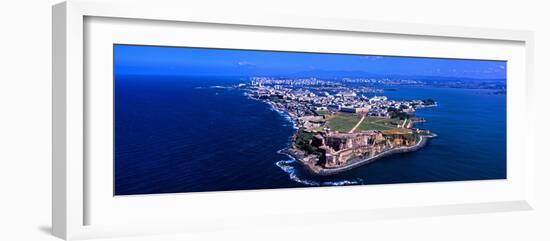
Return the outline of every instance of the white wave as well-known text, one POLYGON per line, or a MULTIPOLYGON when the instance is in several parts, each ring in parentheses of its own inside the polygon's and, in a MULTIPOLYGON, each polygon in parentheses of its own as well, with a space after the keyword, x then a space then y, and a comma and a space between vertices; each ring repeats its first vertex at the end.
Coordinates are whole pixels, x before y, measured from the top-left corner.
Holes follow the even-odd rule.
POLYGON ((353 185, 361 184, 363 183, 363 179, 359 178, 355 179, 357 180, 346 180, 330 182, 324 182, 320 185, 329 186, 336 186, 353 185))
POLYGON ((296 163, 296 160, 293 159, 289 160, 285 160, 274 163, 285 172, 288 173, 290 179, 294 181, 305 185, 314 186, 335 186, 352 185, 361 184, 364 182, 360 177, 355 180, 345 180, 333 181, 321 182, 304 178, 299 176, 296 167, 292 166, 292 164, 296 163))
POLYGON ((296 174, 296 168, 288 164, 294 162, 294 160, 288 160, 286 161, 280 161, 275 164, 284 171, 289 174, 290 179, 296 182, 311 186, 319 186, 322 184, 320 183, 312 180, 302 179, 296 174))
POLYGON ((231 88, 226 86, 221 86, 215 85, 217 86, 210 86, 210 88, 219 89, 224 89, 231 88))
POLYGON ((284 111, 277 109, 274 104, 273 104, 269 102, 265 101, 270 107, 271 110, 276 112, 282 116, 285 120, 292 124, 292 128, 295 130, 298 130, 298 128, 295 122, 290 116, 289 114, 284 111))

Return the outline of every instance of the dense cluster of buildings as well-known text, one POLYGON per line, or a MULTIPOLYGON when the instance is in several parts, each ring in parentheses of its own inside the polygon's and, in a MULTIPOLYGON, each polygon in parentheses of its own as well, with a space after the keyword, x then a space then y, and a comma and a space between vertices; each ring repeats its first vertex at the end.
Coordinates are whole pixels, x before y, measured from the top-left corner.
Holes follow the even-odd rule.
POLYGON ((278 86, 295 86, 293 87, 300 86, 341 86, 342 83, 334 81, 325 80, 321 80, 316 78, 308 78, 286 79, 282 79, 266 77, 251 77, 251 85, 255 86, 259 86, 268 85, 277 87, 278 86))
MULTIPOLYGON (((363 113, 371 117, 390 118, 392 112, 401 111, 407 113, 414 113, 417 107, 418 108, 434 105, 435 102, 431 103, 421 100, 404 101, 390 100, 384 96, 374 96, 368 99, 365 94, 372 91, 365 91, 364 87, 360 88, 348 87, 338 89, 342 91, 327 91, 319 90, 319 86, 325 86, 331 82, 315 79, 282 80, 257 78, 252 80, 249 87, 251 91, 250 95, 255 98, 262 99, 269 99, 275 104, 284 109, 297 118, 308 115, 314 115, 318 113, 332 112, 363 113), (293 84, 295 80, 299 84, 293 84)), ((377 94, 379 90, 372 89, 377 94)))

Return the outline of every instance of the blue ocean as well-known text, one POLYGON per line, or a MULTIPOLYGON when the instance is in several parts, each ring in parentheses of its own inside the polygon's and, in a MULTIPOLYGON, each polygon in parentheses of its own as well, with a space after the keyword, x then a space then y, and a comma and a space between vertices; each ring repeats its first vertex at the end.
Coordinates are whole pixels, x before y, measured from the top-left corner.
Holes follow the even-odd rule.
POLYGON ((404 100, 432 98, 438 102, 438 107, 419 109, 416 114, 428 121, 415 126, 436 132, 440 137, 430 140, 428 145, 416 152, 393 155, 337 176, 325 177, 312 176, 295 161, 278 151, 288 147, 295 129, 288 117, 274 110, 267 103, 247 98, 242 90, 227 87, 247 81, 239 78, 204 78, 200 79, 146 75, 138 76, 122 75, 115 78, 115 195, 147 194, 285 188, 319 186, 364 184, 382 184, 499 179, 506 179, 506 96, 493 94, 487 90, 426 87, 411 87, 391 86, 392 90, 384 93, 389 99, 404 100))

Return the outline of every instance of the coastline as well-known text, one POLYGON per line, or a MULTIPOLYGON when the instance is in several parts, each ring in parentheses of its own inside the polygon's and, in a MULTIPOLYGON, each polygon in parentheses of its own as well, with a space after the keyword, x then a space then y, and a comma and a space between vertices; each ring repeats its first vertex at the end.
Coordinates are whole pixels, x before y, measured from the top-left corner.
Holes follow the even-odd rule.
POLYGON ((336 175, 350 170, 373 162, 382 158, 396 154, 402 153, 413 152, 418 150, 422 148, 427 144, 429 139, 438 137, 434 134, 430 136, 424 135, 420 136, 420 140, 415 145, 407 147, 400 147, 388 150, 387 150, 372 157, 355 159, 350 161, 345 165, 341 167, 331 168, 325 168, 315 165, 310 162, 305 161, 304 158, 299 158, 297 151, 290 148, 287 148, 284 153, 291 156, 306 168, 310 172, 316 175, 325 176, 336 175))
MULTIPOLYGON (((296 124, 296 119, 292 117, 289 113, 283 110, 278 109, 276 105, 273 103, 269 101, 265 100, 261 100, 261 102, 265 103, 271 107, 269 108, 281 115, 287 121, 292 124, 292 128, 296 131, 299 129, 297 123, 296 124)), ((254 98, 248 97, 250 98, 254 100, 254 98)), ((293 137, 295 133, 293 133, 293 137)))
MULTIPOLYGON (((354 159, 344 166, 335 168, 323 168, 305 160, 305 156, 302 151, 294 148, 292 139, 289 143, 289 146, 277 151, 278 154, 286 155, 301 164, 307 170, 311 173, 316 175, 325 176, 337 175, 355 168, 362 166, 391 155, 402 153, 413 152, 421 149, 428 143, 429 139, 436 138, 437 134, 433 133, 430 135, 420 135, 420 140, 416 144, 412 146, 400 147, 387 150, 372 157, 354 159)), ((298 130, 294 121, 286 112, 277 109, 272 103, 266 102, 275 110, 282 115, 289 118, 287 120, 291 121, 295 130, 298 130)), ((409 125, 414 125, 412 121, 409 125)))

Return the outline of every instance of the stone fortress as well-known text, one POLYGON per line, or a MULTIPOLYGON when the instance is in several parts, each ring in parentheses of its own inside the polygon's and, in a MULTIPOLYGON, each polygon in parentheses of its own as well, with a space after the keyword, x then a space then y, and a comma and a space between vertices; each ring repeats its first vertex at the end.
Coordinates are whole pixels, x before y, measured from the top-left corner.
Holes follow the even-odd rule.
POLYGON ((323 135, 320 134, 316 135, 312 141, 312 145, 318 147, 322 154, 318 160, 317 165, 321 165, 325 168, 333 168, 342 166, 347 164, 348 161, 361 158, 370 158, 375 156, 380 153, 398 146, 411 146, 416 144, 417 140, 413 135, 400 133, 397 134, 385 135, 380 131, 364 131, 359 133, 349 133, 329 132, 323 135))

